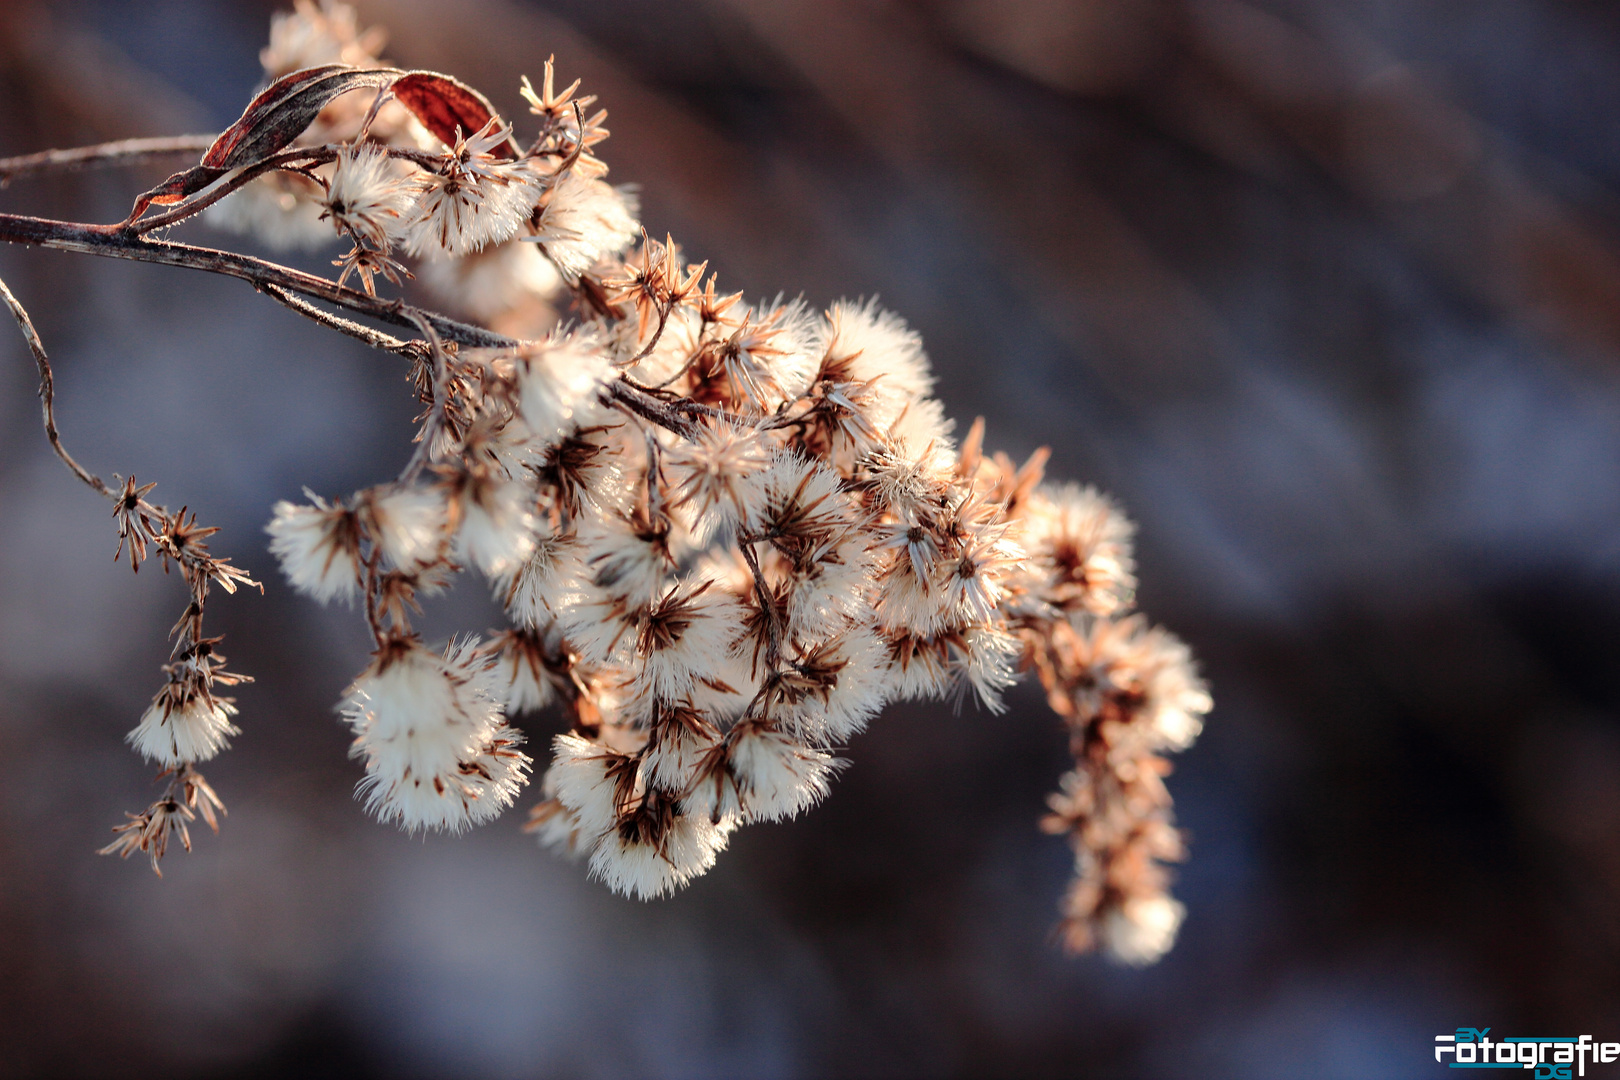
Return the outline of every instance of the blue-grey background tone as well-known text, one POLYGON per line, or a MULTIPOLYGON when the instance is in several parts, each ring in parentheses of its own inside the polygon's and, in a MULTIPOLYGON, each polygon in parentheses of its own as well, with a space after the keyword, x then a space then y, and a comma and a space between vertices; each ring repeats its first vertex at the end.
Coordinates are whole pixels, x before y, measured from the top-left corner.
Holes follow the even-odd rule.
MULTIPOLYGON (((711 874, 659 904, 622 901, 519 833, 520 811, 463 839, 411 839, 364 819, 333 704, 366 655, 362 621, 291 596, 264 548, 269 504, 302 488, 338 495, 394 473, 408 454, 411 402, 395 361, 319 331, 233 280, 18 248, 0 249, 0 272, 32 311, 58 366, 59 420, 69 447, 95 470, 131 472, 223 529, 214 546, 263 578, 266 592, 214 604, 233 665, 249 673, 236 747, 207 769, 231 808, 220 834, 150 870, 93 855, 110 825, 152 798, 151 771, 120 743, 152 692, 184 591, 174 579, 114 565, 108 511, 47 453, 21 341, 0 334, 0 1074, 23 1076, 823 1077, 1412 1077, 1430 1075, 1432 1035, 1463 1025, 1620 1040, 1620 720, 1620 12, 1597 0, 781 0, 378 0, 361 15, 390 27, 393 59, 456 73, 520 116, 516 84, 552 54, 611 110, 613 179, 641 185, 646 221, 753 295, 880 296, 925 335, 948 410, 1018 457, 1050 444, 1053 476, 1099 482, 1141 523, 1142 604, 1202 657, 1218 707, 1170 782, 1194 853, 1176 887, 1191 912, 1175 952, 1146 972, 1062 957, 1048 942, 1069 854, 1034 827, 1066 758, 1060 727, 1028 688, 1007 716, 896 708, 856 741, 832 799, 800 821, 745 829, 711 874)), ((270 4, 13 0, 0 6, 0 153, 227 125, 254 90, 270 4)), ((0 194, 5 210, 111 222, 162 168, 18 182, 0 194)), ((429 610, 430 634, 492 626, 498 615, 473 580, 429 610)), ((523 721, 542 750, 557 721, 523 721)), ((176 234, 206 244, 228 239, 190 225, 176 234)))

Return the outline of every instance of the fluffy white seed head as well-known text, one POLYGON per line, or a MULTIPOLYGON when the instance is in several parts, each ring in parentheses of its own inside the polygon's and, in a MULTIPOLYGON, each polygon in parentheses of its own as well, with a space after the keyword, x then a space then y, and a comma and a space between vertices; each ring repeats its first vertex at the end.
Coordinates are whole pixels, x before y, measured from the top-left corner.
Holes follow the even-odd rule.
POLYGON ((720 744, 721 736, 703 712, 687 707, 683 704, 660 710, 661 715, 654 721, 642 767, 646 783, 668 794, 679 796, 687 791, 704 759, 720 744))
POLYGON ((951 434, 956 423, 945 414, 943 403, 935 399, 913 399, 904 404, 894 421, 884 429, 884 436, 890 444, 900 447, 908 453, 922 455, 932 449, 950 453, 955 452, 951 434))
POLYGON ((735 529, 740 523, 758 519, 765 499, 765 485, 761 474, 772 464, 773 446, 760 432, 721 422, 703 425, 695 439, 678 442, 664 457, 665 469, 676 504, 687 508, 694 519, 694 532, 706 536, 717 530, 735 529))
POLYGON ((1088 675, 1072 696, 1079 711, 1088 717, 1100 714, 1109 695, 1126 694, 1138 702, 1137 711, 1146 721, 1131 728, 1142 752, 1185 749, 1202 730, 1202 718, 1212 706, 1212 700, 1186 645, 1163 628, 1153 627, 1140 614, 1118 621, 1078 614, 1071 617, 1076 654, 1088 675))
POLYGON ((614 829, 600 839, 590 856, 590 872, 619 894, 648 900, 674 891, 710 869, 729 838, 728 828, 703 816, 675 811, 670 804, 660 804, 657 809, 642 809, 638 814, 652 819, 639 829, 636 824, 614 829))
POLYGON ((1160 895, 1129 898, 1108 913, 1101 923, 1102 943, 1110 956, 1119 962, 1134 966, 1143 966, 1157 962, 1173 945, 1186 912, 1184 906, 1168 896, 1160 895))
POLYGON ((540 846, 567 856, 577 856, 583 853, 578 823, 574 815, 553 796, 546 799, 532 808, 524 830, 534 834, 540 846))
POLYGON ((820 642, 795 644, 789 662, 775 680, 769 699, 770 716, 779 726, 808 742, 839 745, 861 731, 886 701, 889 691, 887 648, 870 625, 858 624, 847 627, 820 642))
POLYGON ((941 559, 937 538, 924 526, 879 526, 879 545, 876 550, 888 560, 879 574, 874 608, 878 622, 886 631, 926 636, 935 634, 945 627, 950 613, 950 596, 936 580, 941 559))
POLYGON ((463 256, 512 238, 534 210, 543 190, 538 176, 525 163, 499 161, 493 153, 510 135, 510 129, 502 127, 493 119, 472 138, 462 138, 446 155, 446 163, 437 171, 418 173, 415 208, 403 225, 406 246, 412 255, 434 259, 463 256))
POLYGON ((836 471, 797 453, 785 452, 776 455, 770 467, 760 475, 765 495, 745 524, 750 531, 757 533, 777 532, 795 538, 822 541, 840 536, 854 521, 853 507, 836 471))
POLYGON ((522 733, 509 726, 499 726, 469 759, 461 761, 451 785, 457 790, 470 825, 481 825, 492 821, 512 805, 527 782, 532 759, 515 749, 525 741, 522 733))
POLYGON ((1025 555, 1014 543, 998 538, 993 531, 978 535, 971 535, 962 542, 958 551, 940 565, 947 619, 958 625, 985 624, 993 621, 1007 596, 1006 584, 1025 555))
POLYGON ((390 641, 350 688, 341 712, 357 734, 350 754, 364 761, 367 775, 360 788, 372 813, 407 830, 440 829, 457 832, 496 815, 513 800, 529 760, 514 749, 519 736, 506 729, 487 660, 473 638, 451 643, 443 655, 434 654, 414 641, 390 641))
POLYGON ((1149 722, 1156 737, 1157 749, 1182 750, 1190 746, 1202 731, 1204 715, 1212 709, 1213 703, 1206 684, 1198 674, 1191 652, 1183 642, 1162 628, 1155 627, 1144 636, 1153 658, 1146 665, 1147 707, 1150 711, 1149 722))
POLYGON ((971 688, 982 705, 996 715, 1006 711, 1000 693, 1016 681, 1016 664, 1022 648, 1017 638, 1011 634, 991 626, 968 627, 961 635, 957 659, 961 689, 971 688))
POLYGON ((485 574, 497 579, 517 571, 534 552, 537 521, 531 510, 535 500, 532 490, 525 483, 492 473, 470 477, 457 488, 456 514, 459 524, 454 544, 457 557, 475 563, 485 574))
POLYGON ((199 691, 194 687, 172 684, 159 694, 142 716, 138 725, 127 734, 126 741, 147 760, 172 768, 186 763, 207 761, 228 746, 228 737, 241 733, 229 720, 237 711, 229 702, 199 691))
POLYGON ((576 333, 554 338, 524 351, 518 356, 516 366, 519 382, 519 411, 524 424, 541 445, 553 443, 595 417, 599 394, 613 374, 610 359, 593 335, 576 333))
POLYGON ((623 598, 628 607, 638 607, 650 602, 662 588, 676 564, 671 549, 668 531, 614 512, 607 512, 593 517, 580 524, 579 537, 588 554, 587 563, 591 583, 606 596, 623 598))
POLYGON ((339 234, 366 240, 379 250, 387 252, 400 229, 402 217, 412 205, 412 192, 399 173, 399 169, 381 146, 371 143, 357 145, 349 144, 340 147, 326 196, 321 200, 322 215, 339 234))
POLYGON ((441 302, 482 323, 517 336, 528 337, 542 335, 557 318, 552 304, 563 284, 560 274, 539 250, 516 239, 456 259, 426 260, 416 266, 417 280, 441 302))
POLYGON ((443 491, 433 487, 385 487, 362 493, 356 499, 369 515, 373 536, 389 566, 413 574, 438 561, 448 550, 448 509, 443 491))
POLYGON ((540 212, 538 234, 522 239, 537 243, 568 280, 575 281, 605 257, 621 254, 629 248, 638 234, 637 208, 633 196, 602 181, 570 170, 552 187, 540 212))
POLYGON ((684 804, 690 811, 716 821, 774 821, 792 818, 828 795, 832 776, 839 763, 826 751, 806 745, 782 731, 753 720, 743 720, 726 736, 723 745, 711 750, 699 768, 684 804))
POLYGON ((203 209, 202 218, 210 226, 233 233, 253 236, 275 251, 314 251, 331 244, 332 227, 321 218, 320 186, 302 176, 277 172, 260 176, 230 195, 203 209))
POLYGON ((882 420, 891 423, 904 403, 932 396, 933 378, 921 338, 897 314, 879 308, 875 299, 863 301, 842 300, 830 307, 821 326, 821 377, 875 384, 889 404, 882 420))
POLYGON ((522 629, 506 631, 495 638, 488 650, 492 655, 492 684, 508 715, 539 710, 550 704, 555 698, 555 690, 547 670, 547 656, 561 651, 561 642, 553 626, 543 630, 522 629))
POLYGON ((794 400, 807 390, 816 374, 820 340, 817 316, 802 300, 786 301, 780 295, 773 303, 757 305, 749 312, 747 326, 759 329, 753 334, 743 333, 737 341, 743 361, 764 373, 765 394, 756 398, 765 408, 775 408, 779 402, 794 400))
POLYGON ((796 639, 810 641, 822 639, 866 612, 872 602, 874 560, 860 538, 852 537, 838 541, 827 541, 811 551, 807 566, 793 570, 788 615, 789 634, 796 639))
POLYGON ((558 533, 543 525, 537 525, 533 549, 522 564, 493 579, 494 598, 501 603, 514 623, 527 627, 539 627, 551 623, 569 602, 570 593, 577 591, 584 568, 581 543, 575 533, 558 533))
POLYGON ((591 845, 616 825, 620 803, 633 793, 635 764, 629 757, 577 735, 569 733, 556 736, 553 741, 554 759, 546 777, 547 786, 555 791, 555 798, 573 814, 580 836, 591 845))
POLYGON ((343 3, 322 3, 318 6, 310 0, 297 0, 295 11, 275 13, 272 17, 268 46, 260 51, 259 58, 267 76, 273 78, 301 69, 340 62, 364 67, 377 59, 384 37, 377 29, 360 32, 355 8, 343 3))
POLYGON ((295 588, 322 603, 337 599, 351 601, 358 592, 360 544, 360 529, 354 510, 343 504, 330 505, 307 491, 313 505, 306 506, 280 500, 274 507, 274 517, 266 528, 271 537, 270 550, 279 559, 284 575, 295 588))
POLYGON ((742 604, 711 581, 690 581, 669 588, 651 605, 636 627, 635 654, 642 664, 635 686, 637 692, 670 702, 690 697, 702 681, 714 679, 720 661, 731 653, 744 616, 742 604))
POLYGON ((1038 489, 1022 520, 1020 540, 1043 577, 1043 596, 1058 607, 1109 616, 1130 606, 1136 586, 1132 548, 1133 525, 1109 499, 1090 486, 1047 484, 1038 489))
POLYGON ((953 676, 949 646, 930 637, 902 632, 884 634, 888 657, 888 684, 892 700, 938 700, 947 694, 952 684, 953 676))

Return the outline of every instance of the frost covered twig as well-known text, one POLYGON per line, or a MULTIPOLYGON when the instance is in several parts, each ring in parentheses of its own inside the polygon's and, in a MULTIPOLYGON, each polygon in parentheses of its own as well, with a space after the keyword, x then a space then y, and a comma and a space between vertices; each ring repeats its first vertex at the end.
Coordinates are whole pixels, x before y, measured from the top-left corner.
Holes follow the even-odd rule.
MULTIPOLYGON (((1169 948, 1182 916, 1161 863, 1183 856, 1165 787, 1165 753, 1189 746, 1211 704, 1185 646, 1135 613, 1129 523, 1095 490, 1043 482, 1044 451, 1021 465, 983 451, 983 422, 956 441, 917 334, 873 303, 840 301, 821 313, 784 298, 749 304, 666 239, 647 236, 630 193, 606 183, 604 112, 545 63, 540 91, 523 81, 536 133, 526 144, 480 93, 446 75, 389 68, 346 6, 303 1, 273 24, 264 89, 194 165, 138 197, 126 222, 97 226, 0 214, 0 239, 235 275, 309 320, 405 359, 422 414, 411 458, 398 477, 344 497, 277 503, 267 531, 291 585, 320 602, 359 602, 375 651, 341 702, 369 811, 408 830, 460 831, 493 819, 515 801, 533 765, 508 716, 557 704, 570 729, 555 738, 528 826, 546 843, 587 856, 593 873, 624 894, 661 896, 707 870, 740 826, 797 815, 827 795, 844 751, 889 701, 973 699, 994 713, 1020 670, 1035 670, 1068 730, 1075 761, 1043 827, 1070 838, 1077 874, 1063 905, 1063 942, 1147 963, 1169 948), (430 649, 411 626, 419 604, 469 569, 484 575, 510 624, 430 649), (146 238, 196 216, 282 246, 347 243, 336 281, 227 251, 146 238), (376 294, 411 277, 460 319, 376 294), (311 300, 412 332, 399 338, 327 311, 311 300)), ((151 506, 131 478, 115 496, 132 567, 153 548, 193 586, 162 689, 130 739, 172 778, 163 797, 123 827, 108 852, 162 855, 169 837, 221 805, 195 770, 234 734, 234 705, 214 688, 239 682, 200 627, 210 582, 232 590, 247 575, 208 554, 195 518, 151 506)), ((48 391, 50 370, 19 305, 5 293, 35 350, 48 391)))

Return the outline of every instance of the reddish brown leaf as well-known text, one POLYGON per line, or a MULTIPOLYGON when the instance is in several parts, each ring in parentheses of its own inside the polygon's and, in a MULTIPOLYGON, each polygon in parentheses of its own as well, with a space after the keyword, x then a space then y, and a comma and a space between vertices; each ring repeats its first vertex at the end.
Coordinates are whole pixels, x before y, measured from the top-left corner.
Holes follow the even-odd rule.
MULTIPOLYGON (((414 114, 420 122, 446 145, 454 144, 458 130, 469 136, 482 129, 496 114, 492 105, 482 94, 449 76, 428 71, 413 71, 397 78, 392 87, 394 97, 414 114)), ((516 143, 509 138, 494 152, 514 161, 522 153, 516 143)))
POLYGON ((309 127, 323 108, 340 94, 363 87, 384 88, 400 74, 392 69, 357 69, 341 63, 295 71, 279 79, 255 98, 238 121, 218 138, 202 158, 201 166, 228 170, 255 163, 288 146, 309 127))
POLYGON ((151 204, 171 204, 199 191, 232 170, 260 162, 288 146, 306 130, 325 106, 342 93, 363 87, 384 88, 400 74, 392 69, 359 69, 338 63, 295 71, 272 83, 249 104, 242 117, 216 139, 196 167, 177 173, 138 198, 128 220, 133 223, 151 204))

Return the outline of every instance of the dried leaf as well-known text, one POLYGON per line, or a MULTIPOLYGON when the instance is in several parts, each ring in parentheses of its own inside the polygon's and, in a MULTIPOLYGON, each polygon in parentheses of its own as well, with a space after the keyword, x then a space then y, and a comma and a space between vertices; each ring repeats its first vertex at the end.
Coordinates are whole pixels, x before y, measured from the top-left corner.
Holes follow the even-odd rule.
POLYGON ((273 82, 250 103, 243 115, 214 141, 197 166, 175 174, 137 199, 128 221, 133 222, 152 204, 170 205, 204 188, 232 170, 260 162, 288 146, 306 130, 325 106, 342 93, 363 87, 384 88, 400 74, 392 69, 359 69, 340 63, 295 71, 273 82))
POLYGON ((238 121, 218 138, 203 157, 201 165, 228 170, 255 163, 288 146, 309 127, 323 108, 341 94, 361 87, 384 88, 399 75, 392 69, 358 69, 339 63, 294 72, 279 79, 255 98, 238 121))
MULTIPOLYGON (((492 105, 481 93, 449 76, 427 71, 413 71, 398 78, 391 87, 395 99, 411 111, 424 126, 448 146, 454 144, 458 128, 468 136, 480 130, 497 115, 492 105)), ((508 160, 516 160, 522 154, 516 143, 509 138, 494 152, 508 160)))

